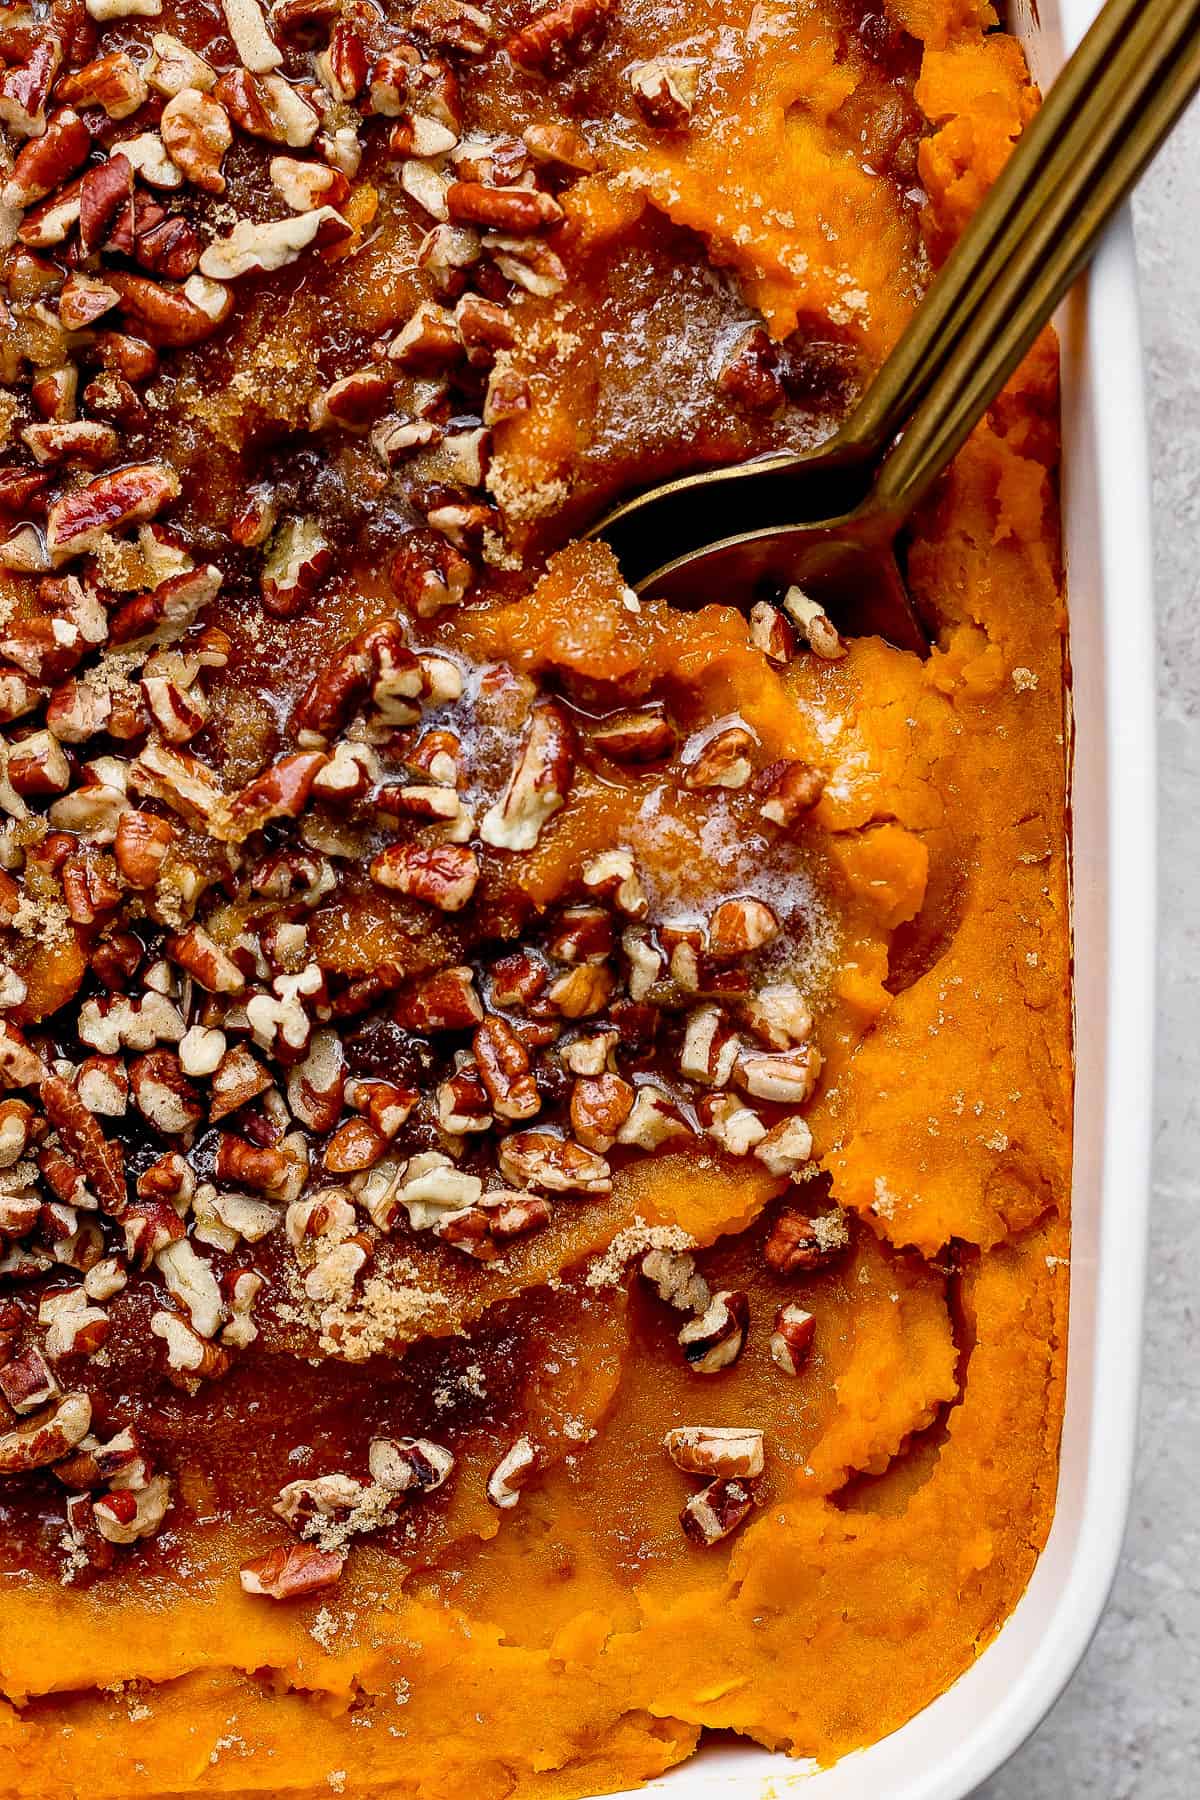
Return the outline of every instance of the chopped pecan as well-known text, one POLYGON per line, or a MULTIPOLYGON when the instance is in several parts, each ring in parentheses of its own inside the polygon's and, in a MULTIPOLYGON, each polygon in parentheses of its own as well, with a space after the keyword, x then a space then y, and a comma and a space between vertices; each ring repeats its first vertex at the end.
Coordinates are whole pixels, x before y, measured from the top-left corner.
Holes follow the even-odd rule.
POLYGON ((314 70, 318 78, 335 100, 344 103, 354 102, 366 83, 369 65, 366 47, 358 30, 344 20, 338 20, 333 27, 326 48, 314 60, 314 70))
POLYGON ((65 1394, 44 1411, 25 1421, 14 1429, 0 1434, 0 1477, 15 1475, 46 1467, 61 1460, 81 1441, 90 1427, 92 1412, 91 1402, 84 1392, 73 1391, 65 1394))
POLYGON ((394 1015, 399 1023, 415 1032, 471 1030, 483 1018, 483 1009, 474 986, 474 971, 468 966, 450 966, 423 979, 414 992, 397 1002, 394 1015))
POLYGON ((775 1175, 792 1175, 810 1159, 813 1143, 811 1129, 800 1116, 781 1119, 754 1147, 754 1155, 775 1175))
POLYGON ((191 1131, 203 1116, 203 1109, 195 1087, 185 1075, 175 1052, 160 1049, 141 1056, 131 1065, 129 1073, 132 1096, 143 1117, 159 1132, 168 1135, 186 1134, 191 1131))
POLYGON ((453 1469, 455 1460, 452 1452, 428 1439, 409 1439, 376 1438, 371 1440, 368 1451, 368 1468, 371 1480, 387 1492, 412 1498, 422 1496, 441 1487, 453 1469))
POLYGON ((106 280, 119 291, 121 311, 152 344, 168 347, 180 347, 197 343, 211 336, 227 318, 233 307, 233 295, 226 286, 194 274, 181 287, 115 269, 106 271, 106 280))
POLYGON ((488 186, 482 182, 459 182, 451 183, 444 197, 449 220, 456 224, 467 224, 522 237, 544 231, 561 222, 565 216, 563 209, 551 195, 536 189, 488 186))
POLYGON ((684 1472, 726 1478, 752 1478, 760 1475, 764 1469, 763 1431, 748 1427, 682 1426, 667 1431, 662 1443, 674 1464, 684 1472))
POLYGON ((510 1025, 501 1018, 491 1017, 481 1022, 474 1034, 473 1047, 481 1080, 497 1116, 508 1121, 522 1122, 534 1116, 540 1109, 541 1101, 527 1052, 510 1025))
POLYGON ((796 626, 799 634, 816 656, 823 660, 839 660, 845 657, 848 648, 829 619, 823 607, 798 587, 792 586, 785 592, 783 603, 785 610, 796 626))
POLYGON ((689 1369, 698 1374, 711 1375, 732 1366, 741 1356, 749 1323, 749 1304, 747 1295, 741 1291, 722 1290, 714 1294, 703 1314, 685 1324, 677 1337, 689 1369))
POLYGON ((334 425, 355 432, 366 432, 388 406, 392 389, 392 379, 382 368, 364 368, 340 378, 323 391, 312 404, 309 421, 315 431, 334 425))
POLYGON ((416 530, 405 535, 393 559, 390 570, 390 579, 397 596, 407 609, 420 618, 431 618, 444 607, 460 604, 472 580, 472 565, 455 547, 434 531, 416 530))
POLYGON ((214 1123, 247 1105, 273 1085, 272 1078, 248 1048, 243 1045, 235 1045, 226 1052, 213 1077, 209 1118, 214 1123))
POLYGON ((85 123, 71 107, 63 107, 50 117, 44 133, 27 141, 17 156, 7 183, 0 193, 0 202, 18 209, 25 208, 60 187, 85 160, 91 148, 91 135, 85 123))
POLYGON ((217 99, 194 88, 185 88, 167 102, 160 119, 160 132, 167 151, 188 180, 205 192, 219 195, 225 192, 226 182, 221 170, 222 159, 232 142, 232 130, 227 112, 217 99))
POLYGON ((676 740, 676 731, 661 706, 653 705, 634 710, 616 713, 598 721, 589 729, 588 741, 604 754, 620 762, 638 764, 661 760, 673 752, 676 740))
POLYGON ((61 1393, 60 1385, 42 1352, 31 1344, 0 1366, 0 1395, 15 1414, 24 1415, 33 1412, 46 1405, 61 1393))
POLYGON ((128 1544, 157 1532, 163 1522, 170 1503, 170 1485, 166 1475, 155 1475, 142 1488, 135 1490, 117 1489, 93 1501, 94 1522, 101 1536, 110 1544, 128 1544))
POLYGON ((299 817, 307 804, 315 779, 327 760, 322 751, 300 751, 281 758, 240 789, 229 802, 229 833, 232 841, 240 842, 273 819, 299 817))
POLYGON ((146 81, 160 93, 171 98, 188 88, 206 92, 214 86, 217 78, 211 66, 176 37, 163 33, 155 33, 151 40, 153 53, 145 68, 146 81))
POLYGON ((770 1341, 770 1354, 776 1365, 789 1375, 798 1375, 808 1358, 815 1335, 816 1322, 815 1317, 797 1304, 789 1302, 778 1308, 770 1341))
POLYGON ((533 849, 544 823, 566 802, 574 771, 574 735, 566 712, 553 700, 540 700, 531 709, 522 746, 503 796, 486 812, 479 831, 485 843, 512 850, 533 849))
POLYGON ((538 1452, 529 1438, 523 1435, 513 1443, 489 1474, 486 1487, 487 1498, 495 1507, 505 1510, 515 1507, 523 1489, 538 1467, 538 1452))
POLYGON ((335 208, 323 205, 311 211, 284 219, 262 223, 247 219, 240 219, 225 237, 212 239, 202 254, 199 265, 201 275, 226 284, 247 274, 271 272, 292 263, 310 246, 325 247, 350 235, 351 227, 335 208))
POLYGON ((756 790, 763 795, 760 814, 763 818, 785 830, 789 830, 811 811, 821 798, 827 779, 824 773, 807 763, 799 761, 781 761, 770 765, 762 771, 756 782, 756 790))
POLYGON ((592 1195, 607 1194, 611 1189, 611 1170, 605 1158, 572 1141, 545 1131, 516 1132, 505 1138, 499 1147, 499 1165, 503 1177, 517 1187, 554 1192, 576 1192, 592 1195))
POLYGON ((775 913, 765 902, 749 897, 725 900, 713 912, 708 925, 708 952, 718 960, 728 960, 752 953, 772 942, 779 935, 780 923, 775 913))
POLYGON ((635 1089, 618 1075, 606 1072, 575 1080, 570 1103, 570 1123, 575 1137, 588 1149, 602 1154, 611 1147, 629 1116, 635 1101, 635 1089))
POLYGON ((333 566, 333 552, 316 520, 305 517, 286 519, 273 536, 263 567, 260 579, 264 608, 275 617, 290 617, 315 593, 333 566))
POLYGON ((20 137, 38 137, 45 129, 45 103, 62 57, 62 43, 57 33, 46 31, 32 35, 20 47, 20 52, 10 60, 6 54, 4 61, 8 66, 0 68, 0 121, 20 137))
POLYGON ((413 843, 392 845, 377 854, 370 864, 371 878, 381 887, 398 891, 447 912, 457 912, 466 905, 474 893, 480 874, 477 856, 468 847, 453 844, 423 845, 413 843))
POLYGON ((325 1551, 310 1542, 279 1546, 243 1564, 239 1571, 240 1584, 246 1593, 281 1600, 307 1597, 336 1585, 345 1564, 345 1555, 339 1552, 325 1551))
POLYGON ((524 68, 553 77, 562 75, 594 54, 602 42, 615 0, 560 0, 539 13, 521 30, 509 37, 506 47, 511 58, 524 68))
POLYGON ((135 113, 147 98, 147 83, 137 64, 127 51, 117 51, 96 59, 61 78, 56 86, 56 98, 64 104, 83 107, 100 106, 111 120, 119 121, 135 113))
POLYGON ((492 20, 486 12, 464 0, 419 0, 411 15, 411 26, 431 41, 468 56, 482 56, 486 51, 492 38, 492 20))
POLYGON ((102 246, 116 227, 123 224, 132 231, 133 205, 133 170, 128 158, 117 151, 104 162, 86 170, 79 186, 78 211, 80 245, 87 252, 94 252, 102 246))
POLYGON ((715 787, 734 789, 743 788, 749 781, 753 771, 750 759, 754 746, 754 740, 749 731, 739 725, 729 725, 704 738, 693 752, 685 752, 684 787, 694 790, 715 787))
POLYGON ((820 1072, 821 1056, 814 1045, 802 1045, 794 1049, 775 1052, 761 1052, 750 1049, 743 1050, 738 1059, 736 1077, 739 1084, 754 1097, 786 1104, 801 1105, 810 1097, 820 1072))
POLYGON ((105 1212, 119 1217, 126 1204, 127 1198, 123 1156, 118 1146, 108 1142, 77 1092, 57 1075, 47 1075, 40 1083, 39 1094, 46 1116, 58 1132, 64 1148, 84 1171, 91 1189, 105 1212))
POLYGON ((690 1498, 680 1514, 680 1523, 685 1536, 699 1546, 707 1547, 731 1535, 745 1519, 753 1508, 754 1500, 750 1491, 741 1481, 718 1479, 690 1498))
POLYGON ((850 1239, 844 1216, 836 1211, 814 1219, 792 1208, 786 1208, 778 1215, 763 1252, 769 1265, 781 1274, 806 1273, 822 1269, 837 1261, 849 1246, 850 1239))
POLYGON ((261 72, 273 69, 283 60, 282 54, 269 32, 259 0, 222 0, 222 7, 230 36, 241 62, 250 71, 261 72))
POLYGON ((691 118, 699 81, 700 67, 697 62, 675 57, 656 57, 633 65, 628 69, 628 77, 639 112, 648 123, 658 129, 676 131, 686 128, 691 118))
POLYGON ((793 630, 779 609, 768 601, 759 601, 752 606, 749 616, 751 642, 772 662, 778 665, 785 665, 791 661, 795 647, 793 630))
POLYGON ((259 76, 243 68, 228 71, 218 79, 214 93, 235 124, 248 134, 292 148, 307 147, 316 135, 320 122, 317 112, 299 92, 280 77, 271 74, 259 76))
POLYGON ((246 978, 232 957, 219 946, 211 936, 198 925, 192 924, 183 931, 168 938, 165 945, 166 955, 189 974, 208 993, 239 994, 245 990, 246 978))
POLYGON ((72 556, 96 549, 102 536, 127 525, 152 519, 180 493, 179 477, 163 463, 134 464, 96 477, 85 486, 61 497, 50 507, 46 533, 47 545, 54 556, 72 556))
POLYGON ((312 1038, 307 1055, 289 1070, 287 1088, 289 1106, 300 1123, 319 1134, 331 1130, 341 1115, 345 1085, 344 1060, 339 1035, 332 1031, 317 1031, 312 1038))
POLYGON ((269 170, 272 185, 291 210, 298 213, 311 212, 323 206, 340 208, 349 197, 351 185, 343 173, 322 163, 302 161, 291 157, 277 156, 271 159, 269 170))

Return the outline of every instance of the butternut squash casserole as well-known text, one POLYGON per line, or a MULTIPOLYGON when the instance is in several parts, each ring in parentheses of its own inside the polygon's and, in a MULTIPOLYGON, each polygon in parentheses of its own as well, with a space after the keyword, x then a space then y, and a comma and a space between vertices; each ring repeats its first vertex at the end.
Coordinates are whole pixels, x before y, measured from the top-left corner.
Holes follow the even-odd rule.
POLYGON ((1038 104, 1021 51, 979 0, 196 0, 4 0, 0 36, 0 1797, 76 1800, 203 1795, 570 1800, 658 1777, 718 1730, 824 1764, 895 1729, 967 1669, 1020 1597, 1052 1520, 1065 1355, 1071 1088, 1056 352, 1047 336, 971 440, 910 533, 907 576, 934 642, 929 658, 854 639, 797 587, 738 610, 710 591, 679 608, 633 595, 606 547, 578 536, 617 497, 670 474, 824 440, 862 392, 1038 104))

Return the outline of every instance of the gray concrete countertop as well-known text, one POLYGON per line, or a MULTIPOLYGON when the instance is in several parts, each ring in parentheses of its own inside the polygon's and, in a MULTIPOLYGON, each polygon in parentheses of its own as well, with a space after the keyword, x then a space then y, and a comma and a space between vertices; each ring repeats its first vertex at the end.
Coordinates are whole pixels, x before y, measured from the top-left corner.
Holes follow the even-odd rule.
POLYGON ((1181 126, 1140 189, 1135 206, 1149 390, 1154 482, 1159 678, 1160 911, 1156 1131, 1152 1234, 1139 1469, 1122 1565, 1107 1614, 1078 1675, 1040 1730, 1004 1770, 977 1792, 976 1800, 1190 1800, 1200 1791, 1200 1329, 1197 1300, 1200 1259, 1200 665, 1200 113, 1198 106, 1181 126))

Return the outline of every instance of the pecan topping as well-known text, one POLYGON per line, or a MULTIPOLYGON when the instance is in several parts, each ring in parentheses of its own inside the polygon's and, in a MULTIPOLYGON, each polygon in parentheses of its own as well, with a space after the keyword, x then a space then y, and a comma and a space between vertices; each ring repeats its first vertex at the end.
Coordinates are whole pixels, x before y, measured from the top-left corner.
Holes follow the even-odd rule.
POLYGON ((678 1337, 686 1361, 693 1372, 704 1375, 714 1374, 733 1365, 741 1355, 749 1322, 749 1305, 747 1295, 740 1291, 722 1291, 713 1295, 705 1311, 682 1328, 678 1337))
POLYGON ((516 1506, 522 1490, 537 1469, 538 1459, 537 1450, 528 1437, 522 1436, 512 1445, 489 1474, 486 1491, 488 1500, 499 1509, 508 1510, 516 1506))
POLYGON ((770 1355, 777 1366, 790 1375, 798 1374, 808 1358, 815 1334, 816 1322, 814 1316, 795 1303, 787 1303, 777 1310, 770 1345, 770 1355))
POLYGON ((320 1550, 315 1544, 302 1543, 281 1545, 243 1564, 239 1571, 240 1584, 246 1593, 281 1600, 307 1597, 336 1585, 345 1564, 344 1553, 320 1550))
POLYGON ((752 1478, 762 1474, 764 1466, 763 1432, 755 1427, 680 1426, 668 1431, 662 1443, 674 1464, 684 1472, 726 1478, 752 1478))
POLYGON ((211 96, 192 88, 185 88, 167 102, 161 115, 160 129, 166 150, 190 182, 209 193, 221 195, 227 186, 220 168, 223 157, 232 142, 232 131, 225 108, 211 96))
POLYGON ((521 751, 503 797, 486 812, 479 831, 485 843, 512 850, 532 850, 543 826, 566 801, 574 771, 574 734, 564 710, 554 701, 537 701, 531 711, 521 751))
POLYGON ((708 1547, 732 1534, 752 1510, 754 1502, 750 1490, 741 1481, 718 1479, 690 1498, 680 1514, 680 1521, 685 1537, 699 1546, 708 1547))
POLYGON ((84 1392, 71 1392, 63 1395, 46 1409, 7 1432, 0 1432, 0 1478, 43 1468, 59 1461, 79 1443, 89 1429, 92 1413, 91 1402, 84 1392))
POLYGON ((842 1256, 850 1241, 844 1218, 837 1211, 814 1220, 789 1207, 779 1214, 765 1248, 766 1261, 780 1273, 812 1272, 829 1266, 842 1256))
POLYGON ((473 896, 479 877, 479 864, 474 852, 464 846, 449 844, 436 845, 398 844, 381 851, 370 864, 371 878, 381 887, 398 891, 446 912, 459 912, 473 896))
POLYGON ((593 55, 602 42, 615 0, 561 0, 536 14, 526 27, 509 38, 506 47, 511 58, 523 67, 551 76, 559 76, 593 55))
POLYGON ((628 77, 638 109, 648 124, 662 130, 679 131, 688 125, 695 102, 700 70, 697 63, 678 58, 657 57, 630 67, 628 77))

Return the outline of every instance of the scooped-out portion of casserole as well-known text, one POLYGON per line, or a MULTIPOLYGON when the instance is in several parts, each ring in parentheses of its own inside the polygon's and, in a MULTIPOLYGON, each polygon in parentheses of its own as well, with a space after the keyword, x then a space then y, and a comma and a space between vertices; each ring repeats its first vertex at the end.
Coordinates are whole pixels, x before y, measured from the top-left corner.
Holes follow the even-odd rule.
POLYGON ((668 475, 822 441, 861 395, 1038 104, 1021 51, 983 0, 276 0, 12 0, 0 28, 0 1797, 73 1800, 197 1795, 564 1799, 631 1787, 685 1760, 710 1729, 825 1763, 898 1727, 967 1668, 1021 1596, 1053 1515, 1066 1334, 1071 1079, 1056 348, 1041 342, 912 527, 908 581, 934 641, 927 659, 839 629, 798 587, 740 609, 705 591, 687 609, 636 596, 586 526, 620 495, 668 475))

